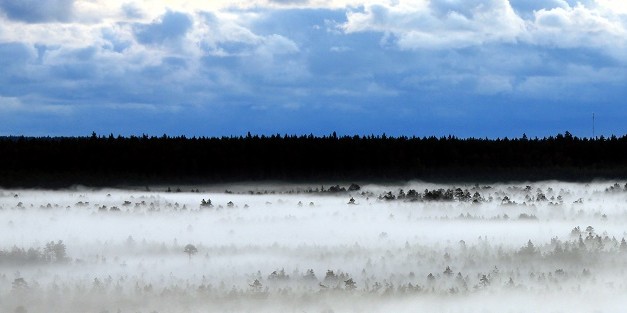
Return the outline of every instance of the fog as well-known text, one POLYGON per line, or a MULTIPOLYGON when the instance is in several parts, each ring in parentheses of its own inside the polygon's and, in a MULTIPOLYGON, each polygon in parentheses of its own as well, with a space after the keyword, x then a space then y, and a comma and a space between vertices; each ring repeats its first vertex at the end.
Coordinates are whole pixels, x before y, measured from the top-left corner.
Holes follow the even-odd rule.
POLYGON ((485 185, 445 185, 417 182, 394 185, 363 184, 359 186, 297 185, 153 186, 149 188, 97 189, 78 187, 66 190, 0 190, 0 312, 147 312, 595 312, 622 312, 627 305, 627 272, 627 243, 621 241, 627 234, 627 184, 623 182, 600 182, 577 184, 552 181, 485 185))

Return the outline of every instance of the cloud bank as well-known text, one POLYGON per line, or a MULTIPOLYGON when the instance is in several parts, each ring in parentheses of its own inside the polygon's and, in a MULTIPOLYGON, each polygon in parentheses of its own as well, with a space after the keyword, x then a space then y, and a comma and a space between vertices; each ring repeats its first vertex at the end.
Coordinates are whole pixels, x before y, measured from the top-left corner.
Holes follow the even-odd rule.
POLYGON ((1 0, 0 5, 0 98, 19 105, 0 105, 0 111, 13 114, 0 119, 2 134, 84 134, 92 131, 124 133, 167 133, 197 135, 224 135, 254 132, 326 133, 335 130, 345 133, 408 133, 422 135, 451 133, 464 136, 544 135, 566 130, 586 137, 590 112, 606 118, 599 133, 624 133, 622 103, 627 76, 627 5, 614 1, 517 0, 347 1, 193 1, 163 4, 138 2, 49 0, 42 2, 1 0), (40 128, 30 126, 41 120, 40 128))

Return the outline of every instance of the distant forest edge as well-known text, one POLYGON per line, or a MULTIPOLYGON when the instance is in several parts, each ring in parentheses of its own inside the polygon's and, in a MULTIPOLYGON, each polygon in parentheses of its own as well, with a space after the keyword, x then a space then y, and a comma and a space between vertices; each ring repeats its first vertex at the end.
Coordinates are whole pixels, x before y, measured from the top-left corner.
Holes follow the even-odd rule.
POLYGON ((567 133, 543 138, 488 139, 444 137, 336 136, 290 136, 286 135, 204 138, 133 136, 129 137, 99 136, 95 134, 84 137, 0 137, 0 187, 62 187, 74 185, 103 186, 165 184, 205 184, 250 181, 314 182, 319 181, 363 181, 380 182, 412 179, 439 182, 478 182, 555 180, 576 181, 588 181, 596 179, 627 179, 627 136, 618 137, 580 138, 567 133))

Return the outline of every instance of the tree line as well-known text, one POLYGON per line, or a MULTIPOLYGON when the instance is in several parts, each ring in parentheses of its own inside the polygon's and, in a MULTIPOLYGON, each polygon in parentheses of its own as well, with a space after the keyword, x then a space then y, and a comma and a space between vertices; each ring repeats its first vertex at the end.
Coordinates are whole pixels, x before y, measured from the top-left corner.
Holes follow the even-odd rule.
POLYGON ((56 242, 52 241, 45 244, 44 249, 32 247, 27 249, 20 247, 14 246, 10 249, 0 249, 0 265, 8 264, 15 265, 24 265, 46 263, 60 263, 69 262, 70 258, 67 256, 65 244, 60 240, 56 242))
POLYGON ((97 186, 135 184, 190 184, 272 180, 291 181, 391 181, 416 179, 432 181, 460 181, 483 182, 510 180, 534 180, 557 179, 569 181, 585 181, 597 178, 606 179, 627 178, 627 136, 618 137, 580 138, 567 133, 541 138, 499 138, 495 139, 444 137, 392 137, 384 135, 352 136, 274 135, 251 135, 235 137, 136 136, 122 137, 93 135, 82 137, 0 137, 0 187, 60 187, 77 184, 97 186))

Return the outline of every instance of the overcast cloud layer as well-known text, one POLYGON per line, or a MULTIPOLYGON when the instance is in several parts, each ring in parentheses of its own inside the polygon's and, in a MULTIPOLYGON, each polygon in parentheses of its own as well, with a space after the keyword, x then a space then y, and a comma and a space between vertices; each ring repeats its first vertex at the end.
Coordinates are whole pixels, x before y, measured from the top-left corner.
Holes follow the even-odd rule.
POLYGON ((627 4, 621 0, 421 0, 362 1, 358 0, 162 1, 0 0, 0 135, 88 135, 93 131, 106 134, 237 135, 247 133, 302 133, 379 134, 486 136, 550 135, 567 130, 578 136, 592 136, 592 111, 597 115, 597 135, 622 134, 626 133, 624 101, 627 95, 627 4))

